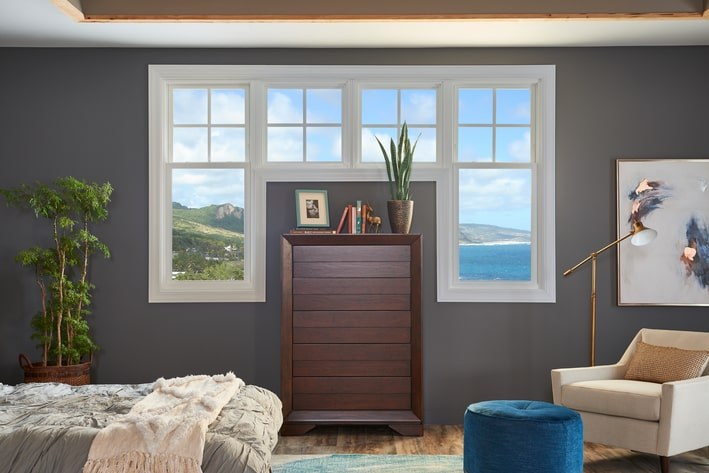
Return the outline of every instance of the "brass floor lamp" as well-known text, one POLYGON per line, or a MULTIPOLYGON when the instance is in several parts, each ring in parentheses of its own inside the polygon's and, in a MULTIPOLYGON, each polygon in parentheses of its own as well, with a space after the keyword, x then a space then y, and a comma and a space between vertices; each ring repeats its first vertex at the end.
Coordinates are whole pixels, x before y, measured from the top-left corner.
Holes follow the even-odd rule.
POLYGON ((596 328, 596 259, 598 255, 615 246, 626 239, 631 237, 631 243, 635 246, 643 246, 648 244, 654 240, 657 235, 656 231, 645 226, 641 222, 637 221, 633 223, 633 229, 626 235, 592 253, 587 257, 563 273, 566 277, 574 272, 580 267, 589 261, 591 261, 592 268, 591 273, 591 366, 595 366, 595 350, 596 328))

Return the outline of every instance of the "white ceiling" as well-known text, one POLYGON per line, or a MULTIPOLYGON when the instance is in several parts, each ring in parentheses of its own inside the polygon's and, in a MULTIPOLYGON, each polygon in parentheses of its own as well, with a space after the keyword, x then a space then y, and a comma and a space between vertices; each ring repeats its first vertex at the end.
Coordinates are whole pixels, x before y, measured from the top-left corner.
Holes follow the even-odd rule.
POLYGON ((127 23, 93 23, 77 22, 62 12, 49 0, 0 0, 0 47, 479 47, 622 46, 709 45, 709 18, 584 20, 580 19, 470 20, 424 22, 416 21, 261 22, 127 23))

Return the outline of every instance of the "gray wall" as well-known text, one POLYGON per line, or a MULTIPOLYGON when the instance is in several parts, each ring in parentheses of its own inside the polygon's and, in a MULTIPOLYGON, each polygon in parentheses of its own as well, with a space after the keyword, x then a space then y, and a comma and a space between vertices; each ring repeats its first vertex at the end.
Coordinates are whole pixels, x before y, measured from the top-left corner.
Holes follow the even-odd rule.
MULTIPOLYGON (((116 189, 109 222, 95 229, 112 248, 112 260, 96 260, 92 271, 96 288, 92 319, 95 338, 102 348, 95 358, 94 380, 103 383, 145 382, 159 377, 232 370, 247 381, 279 392, 279 234, 295 224, 292 191, 304 183, 277 183, 268 186, 267 302, 247 304, 147 304, 148 215, 147 65, 164 63, 263 64, 557 64, 556 196, 557 232, 557 304, 472 304, 435 302, 435 184, 415 183, 416 207, 414 231, 424 234, 423 318, 425 414, 427 423, 461 423, 463 410, 470 402, 498 398, 551 399, 549 369, 588 364, 590 275, 588 268, 569 278, 561 278, 562 270, 615 237, 615 158, 709 158, 709 86, 709 47, 692 48, 313 50, 0 49, 0 160, 0 188, 69 174, 95 181, 110 180, 116 189)), ((20 383, 22 375, 16 361, 19 352, 35 353, 27 327, 39 301, 30 275, 12 261, 16 252, 40 232, 28 216, 0 205, 0 383, 20 383)), ((599 258, 597 364, 614 362, 639 327, 651 327, 709 331, 708 307, 616 307, 615 255, 613 251, 599 258)), ((323 184, 330 192, 333 220, 345 202, 366 195, 382 210, 387 191, 381 183, 323 184)))

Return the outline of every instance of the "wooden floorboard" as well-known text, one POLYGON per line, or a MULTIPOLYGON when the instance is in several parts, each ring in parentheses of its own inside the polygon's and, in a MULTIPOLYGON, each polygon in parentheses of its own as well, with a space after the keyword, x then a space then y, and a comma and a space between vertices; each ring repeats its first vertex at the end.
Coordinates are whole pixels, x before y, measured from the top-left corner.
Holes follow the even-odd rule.
MULTIPOLYGON (((274 453, 280 455, 324 454, 347 453, 372 454, 430 454, 463 455, 463 425, 425 425, 423 437, 406 437, 399 435, 387 427, 373 426, 321 426, 302 436, 280 437, 274 453)), ((586 443, 584 447, 584 473, 660 473, 658 456, 634 452, 625 449, 613 448, 597 444, 586 443)), ((702 449, 671 457, 671 473, 709 473, 709 446, 702 449)))

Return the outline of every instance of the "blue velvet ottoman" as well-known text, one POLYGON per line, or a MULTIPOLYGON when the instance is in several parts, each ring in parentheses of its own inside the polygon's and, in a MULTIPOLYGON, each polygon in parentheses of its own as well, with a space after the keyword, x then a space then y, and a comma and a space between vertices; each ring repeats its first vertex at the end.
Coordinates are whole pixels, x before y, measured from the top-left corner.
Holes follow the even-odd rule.
POLYGON ((466 410, 464 420, 464 473, 583 473, 583 425, 578 413, 565 407, 538 401, 510 400, 512 401, 488 401, 471 404, 466 410))

